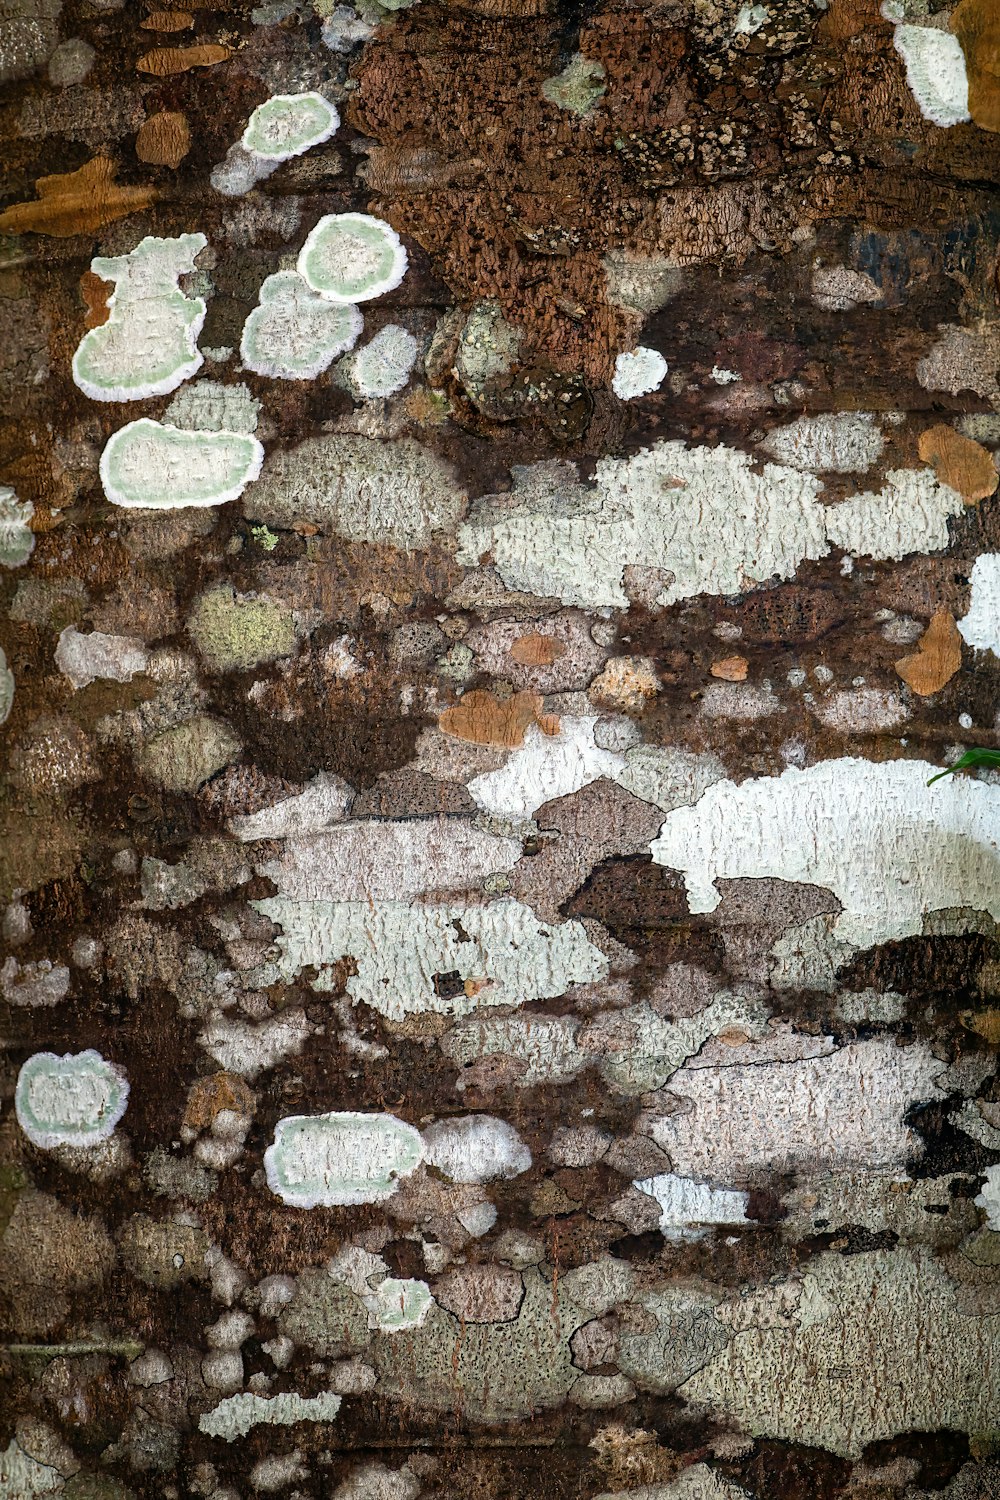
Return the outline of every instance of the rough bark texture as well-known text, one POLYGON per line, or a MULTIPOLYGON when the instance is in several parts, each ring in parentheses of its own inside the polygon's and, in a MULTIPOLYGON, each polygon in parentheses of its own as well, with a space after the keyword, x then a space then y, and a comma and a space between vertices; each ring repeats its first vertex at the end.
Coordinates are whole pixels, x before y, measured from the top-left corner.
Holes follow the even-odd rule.
POLYGON ((196 0, 0 0, 4 196, 0 210, 0 1500, 288 1496, 311 1500, 929 1500, 1000 1496, 1000 784, 989 774, 925 784, 967 747, 1000 745, 1000 316, 997 311, 1000 15, 991 1, 835 0, 481 1, 474 3, 196 0), (380 268, 344 296, 326 217, 361 213, 380 268))

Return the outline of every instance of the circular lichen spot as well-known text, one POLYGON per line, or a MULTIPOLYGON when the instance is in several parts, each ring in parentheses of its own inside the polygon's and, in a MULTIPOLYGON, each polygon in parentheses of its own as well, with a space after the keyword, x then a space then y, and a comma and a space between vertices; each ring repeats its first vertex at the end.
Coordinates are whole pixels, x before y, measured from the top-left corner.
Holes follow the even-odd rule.
POLYGON ((323 217, 307 237, 297 263, 298 272, 314 291, 334 302, 354 303, 378 297, 400 284, 407 269, 407 253, 395 231, 383 220, 361 213, 346 213, 323 217))
POLYGON ((244 149, 268 160, 283 161, 300 154, 330 138, 338 129, 340 122, 338 111, 318 92, 298 94, 280 94, 268 99, 253 112, 241 140, 244 149))

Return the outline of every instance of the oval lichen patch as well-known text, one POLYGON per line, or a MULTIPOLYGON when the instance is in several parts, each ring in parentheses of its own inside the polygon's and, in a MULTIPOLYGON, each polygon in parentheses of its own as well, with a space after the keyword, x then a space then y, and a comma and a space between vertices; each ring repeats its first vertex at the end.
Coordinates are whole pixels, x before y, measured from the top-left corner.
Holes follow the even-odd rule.
POLYGON ((280 162, 301 154, 331 137, 339 127, 340 121, 338 111, 318 92, 280 94, 268 99, 254 111, 243 134, 241 143, 244 149, 266 159, 280 162))
POLYGON ((295 271, 281 271, 267 277, 260 289, 259 304, 249 315, 244 326, 240 349, 244 365, 255 373, 282 379, 312 379, 325 371, 336 357, 354 346, 362 330, 363 320, 359 309, 350 302, 333 302, 313 291, 295 271))
POLYGON ((298 272, 312 289, 333 302, 354 303, 378 297, 399 285, 407 270, 407 253, 395 231, 383 220, 361 213, 345 213, 323 217, 307 237, 297 262, 298 272))
POLYGON ((413 1171, 423 1159, 423 1146, 419 1131, 390 1114, 337 1112, 314 1116, 291 1116, 277 1122, 273 1144, 265 1153, 264 1162, 268 1185, 273 1193, 290 1206, 306 1208, 351 1205, 381 1201, 396 1192, 399 1180, 413 1171))
POLYGON ((62 1146, 89 1147, 109 1138, 126 1110, 130 1087, 123 1072, 91 1048, 80 1053, 60 1056, 47 1052, 35 1053, 21 1068, 15 1090, 15 1109, 18 1122, 24 1132, 35 1145, 47 1150, 62 1146))
POLYGON ((265 452, 258 439, 246 434, 228 432, 186 431, 145 418, 126 425, 109 439, 100 459, 100 475, 107 500, 122 507, 159 509, 214 506, 237 498, 250 481, 259 476, 265 452))

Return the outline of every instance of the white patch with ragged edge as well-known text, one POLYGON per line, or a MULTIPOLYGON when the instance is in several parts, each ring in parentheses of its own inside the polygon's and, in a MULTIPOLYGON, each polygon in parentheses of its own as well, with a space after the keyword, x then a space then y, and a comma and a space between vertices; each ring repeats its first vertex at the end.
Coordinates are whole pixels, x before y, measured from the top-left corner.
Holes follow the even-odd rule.
POLYGON ((195 257, 208 244, 205 235, 196 232, 167 240, 147 235, 128 255, 93 258, 90 270, 101 279, 114 282, 116 288, 108 299, 109 319, 85 333, 72 359, 74 383, 91 399, 103 401, 130 401, 170 393, 200 368, 204 360, 196 345, 206 315, 206 303, 199 297, 188 297, 179 287, 179 277, 194 270, 195 257))
POLYGON ((900 1166, 922 1150, 919 1137, 903 1120, 912 1106, 942 1096, 934 1081, 946 1066, 922 1043, 900 1048, 894 1038, 881 1037, 849 1044, 823 1056, 780 1062, 706 1068, 684 1068, 672 1077, 668 1090, 678 1101, 678 1111, 654 1120, 652 1137, 668 1153, 677 1173, 726 1186, 754 1182, 785 1172, 830 1172, 857 1169, 885 1170, 900 1166))
POLYGON ((924 117, 940 127, 949 127, 969 120, 968 78, 964 54, 958 38, 947 31, 920 25, 900 24, 895 27, 894 46, 905 65, 908 85, 924 117))
POLYGON ((872 412, 839 412, 800 417, 788 424, 770 431, 759 446, 776 461, 802 471, 848 473, 865 471, 878 461, 884 448, 884 438, 872 412))
POLYGON ((355 1205, 382 1201, 396 1193, 401 1179, 409 1175, 424 1159, 424 1145, 418 1130, 388 1113, 334 1112, 320 1115, 286 1117, 276 1124, 273 1144, 265 1151, 264 1164, 269 1189, 287 1205, 303 1208, 355 1205))
POLYGON ((965 508, 962 498, 957 492, 939 483, 931 469, 894 469, 886 472, 881 490, 856 495, 825 509, 825 527, 830 542, 848 554, 880 560, 899 560, 911 553, 925 553, 945 549, 949 546, 948 520, 962 514, 965 508))
POLYGON ((490 497, 459 530, 459 562, 475 567, 487 553, 507 587, 589 608, 629 606, 622 576, 627 565, 668 573, 656 605, 667 606, 700 593, 733 596, 771 579, 791 579, 802 561, 825 558, 832 543, 848 552, 884 560, 948 546, 947 518, 962 513, 962 499, 927 470, 890 470, 880 491, 861 494, 834 505, 821 504, 822 481, 787 464, 765 463, 758 469, 748 454, 724 447, 690 447, 671 439, 628 458, 604 458, 597 463, 593 490, 570 482, 556 495, 541 485, 523 484, 508 497, 490 497))
POLYGON ((261 1424, 288 1426, 305 1421, 329 1422, 336 1416, 341 1404, 341 1397, 328 1392, 312 1397, 304 1397, 295 1392, 283 1392, 271 1398, 243 1392, 226 1398, 208 1412, 199 1417, 199 1430, 210 1436, 223 1438, 227 1443, 245 1437, 254 1426, 261 1424))
POLYGON ((107 441, 98 466, 105 495, 111 503, 127 508, 162 509, 215 506, 238 498, 248 483, 259 476, 265 452, 259 440, 247 434, 222 431, 190 431, 142 418, 121 428, 107 441))
POLYGON ((633 1186, 655 1199, 661 1210, 660 1229, 665 1238, 673 1240, 694 1240, 704 1238, 715 1225, 745 1225, 748 1194, 738 1190, 718 1188, 674 1173, 665 1173, 652 1178, 636 1181, 633 1186))
POLYGON ((525 905, 507 898, 484 905, 422 905, 405 902, 298 902, 274 896, 251 904, 283 929, 277 941, 280 959, 261 973, 261 980, 294 979, 304 967, 315 966, 321 971, 312 986, 319 991, 331 988, 336 983, 329 967, 346 957, 354 958, 356 970, 346 981, 347 993, 394 1021, 418 1011, 460 1015, 487 1005, 516 1005, 564 994, 571 984, 593 982, 607 976, 608 960, 590 943, 580 922, 544 923, 525 905))
POLYGON ((245 367, 258 374, 289 380, 314 379, 329 367, 335 358, 354 346, 363 329, 363 316, 355 305, 333 303, 311 290, 296 272, 285 270, 267 276, 260 289, 258 305, 247 317, 241 338, 240 352, 245 367))
POLYGON ((989 650, 1000 657, 1000 553, 987 553, 975 558, 971 575, 971 595, 968 613, 958 622, 958 630, 967 644, 978 650, 989 650))
POLYGON ((388 324, 381 329, 343 365, 344 381, 355 395, 362 399, 375 399, 386 398, 400 391, 406 386, 417 358, 418 348, 417 340, 408 330, 397 324, 388 324))
POLYGON ((523 852, 520 840, 496 836, 476 826, 470 819, 459 817, 436 817, 428 819, 368 820, 345 823, 311 837, 289 840, 278 856, 259 867, 277 886, 279 895, 295 900, 323 901, 408 900, 432 891, 475 889, 489 876, 511 870, 523 852))
POLYGON ((984 1176, 985 1180, 981 1191, 974 1201, 976 1206, 986 1212, 988 1228, 993 1231, 1000 1231, 1000 1164, 995 1164, 985 1169, 984 1176))
POLYGON ((651 393, 659 388, 668 371, 667 362, 659 352, 651 348, 639 345, 633 350, 617 355, 612 385, 613 392, 622 400, 634 399, 651 393))
POLYGON ((530 1151, 516 1130, 508 1122, 490 1115, 479 1114, 438 1121, 423 1132, 426 1160, 454 1182, 479 1184, 499 1178, 512 1178, 530 1169, 532 1160, 530 1151))
POLYGON ((60 1056, 47 1052, 32 1054, 20 1069, 15 1090, 15 1111, 19 1125, 33 1144, 47 1151, 63 1146, 86 1148, 97 1145, 111 1136, 127 1108, 130 1086, 123 1072, 91 1048, 80 1053, 60 1056))
POLYGON ((271 97, 253 111, 241 138, 243 149, 269 161, 282 162, 301 154, 332 137, 339 127, 340 121, 338 110, 322 95, 315 91, 293 94, 278 94, 271 97))
POLYGON ((571 794, 601 777, 615 778, 626 770, 626 761, 622 755, 601 749, 595 742, 596 714, 576 717, 563 716, 558 735, 545 734, 537 725, 528 726, 523 745, 512 752, 502 768, 473 778, 468 785, 468 790, 478 806, 488 813, 515 818, 528 817, 547 801, 571 794))
POLYGON ((343 819, 353 798, 353 791, 340 777, 320 771, 300 794, 289 796, 255 813, 232 817, 228 824, 230 831, 242 842, 303 837, 323 832, 343 819))
POLYGON ((0 484, 0 566, 14 568, 22 566, 27 560, 34 548, 35 542, 30 523, 34 514, 34 506, 30 500, 21 501, 12 487, 0 484))
POLYGON ((94 631, 84 634, 69 626, 61 632, 55 654, 55 661, 61 673, 68 678, 77 691, 97 679, 127 682, 134 676, 145 672, 148 665, 148 654, 141 640, 94 631))
POLYGON ((1000 787, 967 778, 950 778, 929 788, 926 783, 940 768, 921 760, 874 763, 853 756, 736 784, 726 779, 711 786, 694 806, 670 811, 650 849, 656 862, 684 873, 691 912, 712 912, 721 898, 715 883, 719 879, 767 876, 831 889, 843 905, 834 930, 843 941, 866 946, 920 933, 926 913, 955 906, 1000 913, 1000 787))

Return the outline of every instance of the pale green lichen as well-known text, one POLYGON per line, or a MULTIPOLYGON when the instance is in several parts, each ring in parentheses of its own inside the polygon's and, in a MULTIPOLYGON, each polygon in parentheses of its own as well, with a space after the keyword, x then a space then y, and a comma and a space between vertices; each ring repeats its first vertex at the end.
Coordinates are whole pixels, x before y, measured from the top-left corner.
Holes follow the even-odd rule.
POLYGON ((187 431, 144 418, 126 425, 110 438, 101 455, 100 474, 106 497, 114 504, 129 508, 161 509, 214 506, 237 498, 248 483, 259 475, 265 450, 256 439, 244 433, 187 431))
POLYGON ((374 337, 339 368, 338 375, 354 396, 363 399, 386 398, 401 390, 408 382, 418 351, 417 341, 409 331, 395 323, 382 328, 374 337))
POLYGON ((289 1426, 304 1421, 328 1422, 334 1419, 340 1409, 341 1397, 328 1392, 312 1397, 303 1397, 295 1392, 286 1392, 267 1398, 244 1392, 227 1398, 199 1418, 199 1429, 208 1436, 220 1437, 229 1442, 247 1435, 254 1426, 261 1424, 289 1426))
POLYGON ((273 1144, 265 1151, 264 1162, 269 1189, 289 1205, 307 1208, 376 1202, 394 1195, 401 1179, 414 1170, 423 1159, 423 1144, 418 1130, 391 1115, 344 1112, 313 1116, 292 1116, 277 1122, 273 1144))
POLYGON ((144 775, 167 790, 193 792, 240 753, 240 741, 228 725, 204 715, 198 715, 180 724, 164 730, 145 745, 139 755, 139 766, 144 775))
POLYGON ((15 689, 15 683, 13 674, 8 667, 4 651, 0 647, 0 725, 7 721, 12 707, 15 689))
POLYGON ((420 1280, 386 1277, 374 1290, 362 1298, 369 1312, 369 1327, 388 1333, 396 1333, 418 1327, 425 1321, 434 1304, 434 1300, 426 1283, 420 1280))
POLYGON ((19 567, 26 562, 34 547, 34 535, 30 527, 30 522, 34 514, 34 507, 31 501, 20 501, 12 488, 0 484, 0 565, 10 568, 19 567))
POLYGON ((273 96, 255 109, 241 138, 243 148, 257 156, 279 162, 290 159, 329 139, 339 127, 340 119, 336 108, 317 91, 297 94, 281 94, 273 96))
POLYGON ((606 90, 606 71, 601 63, 586 57, 581 53, 576 53, 561 73, 544 81, 541 87, 542 95, 550 102, 581 117, 587 114, 601 98, 606 90))
POLYGON ((202 659, 211 670, 218 672, 248 670, 257 665, 291 655, 297 638, 291 612, 268 599, 245 597, 237 594, 230 584, 221 583, 207 590, 198 597, 188 618, 187 629, 202 659))
POLYGON ((80 1053, 60 1056, 47 1052, 35 1053, 20 1068, 15 1093, 15 1109, 18 1123, 32 1143, 48 1151, 60 1146, 87 1147, 96 1145, 111 1135, 128 1106, 129 1086, 123 1072, 91 1048, 80 1053))
POLYGON ((334 303, 355 303, 378 297, 400 284, 407 269, 407 253, 395 231, 383 220, 361 213, 346 213, 323 217, 307 237, 297 262, 298 272, 312 289, 334 303))
POLYGON ((258 305, 247 317, 241 340, 240 351, 245 366, 256 373, 283 379, 313 379, 323 372, 338 355, 353 347, 362 331, 363 321, 360 311, 352 302, 334 302, 312 290, 296 271, 280 271, 268 277, 261 286, 258 305))
POLYGON ((208 244, 203 234, 195 233, 168 240, 147 236, 128 255, 92 260, 92 273, 116 284, 108 303, 109 319, 85 333, 74 355, 72 365, 74 381, 85 394, 95 400, 126 401, 170 393, 200 368, 204 360, 196 346, 204 320, 207 306, 201 297, 188 297, 178 286, 179 275, 194 271, 195 256, 208 244))

